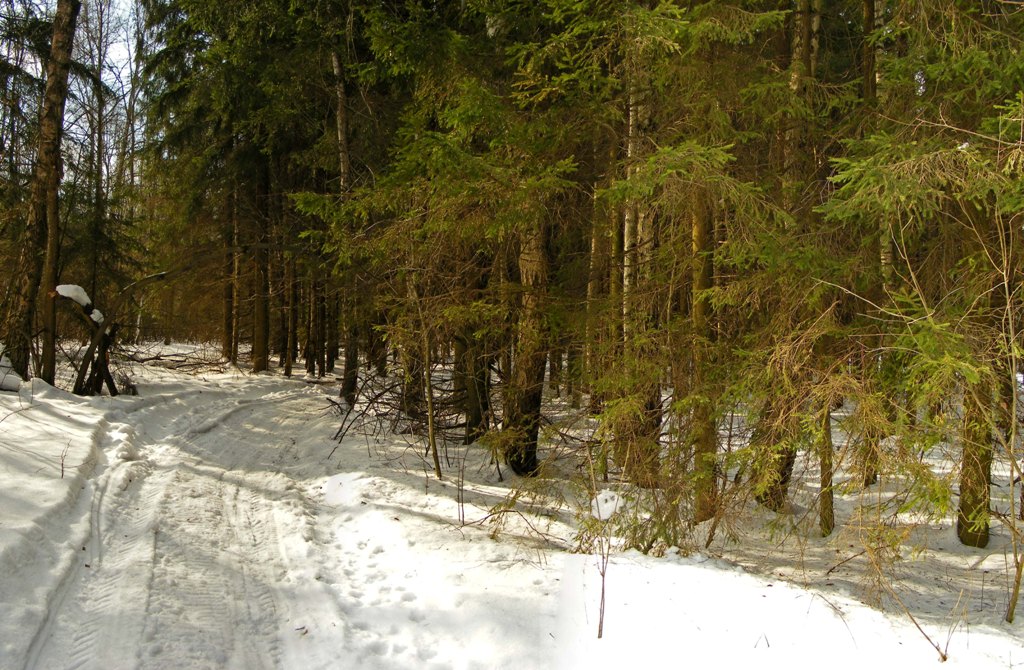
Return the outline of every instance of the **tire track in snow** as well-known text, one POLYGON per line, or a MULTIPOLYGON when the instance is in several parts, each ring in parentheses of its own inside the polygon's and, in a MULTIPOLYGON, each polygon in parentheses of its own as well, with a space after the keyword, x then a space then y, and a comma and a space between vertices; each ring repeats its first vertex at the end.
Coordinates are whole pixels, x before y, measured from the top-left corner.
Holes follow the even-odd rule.
MULTIPOLYGON (((69 669, 125 667, 124 640, 139 640, 141 636, 154 552, 153 521, 158 502, 164 493, 167 477, 164 473, 146 481, 136 494, 122 499, 117 513, 121 521, 102 537, 102 543, 110 549, 86 566, 87 571, 74 600, 63 614, 61 636, 68 630, 72 631, 69 650, 62 649, 62 645, 51 646, 48 651, 66 654, 69 669)), ((37 667, 60 667, 61 658, 51 655, 42 657, 37 667)))
POLYGON ((265 568, 252 569, 274 559, 267 550, 276 548, 276 530, 267 524, 252 523, 248 520, 268 514, 257 499, 244 500, 240 489, 208 475, 183 468, 178 470, 169 491, 176 492, 164 498, 156 534, 154 571, 140 666, 207 668, 275 668, 280 653, 276 641, 276 605, 271 587, 263 581, 265 568))
POLYGON ((246 432, 266 431, 268 426, 247 421, 243 411, 295 401, 308 410, 309 397, 304 386, 260 395, 260 384, 147 402, 117 417, 138 424, 137 447, 150 457, 146 468, 135 468, 135 487, 130 476, 114 477, 115 468, 104 472, 87 513, 92 530, 89 550, 66 576, 51 611, 32 646, 28 668, 112 668, 116 667, 271 668, 281 665, 281 634, 292 630, 280 608, 277 581, 288 573, 289 556, 281 529, 308 541, 308 503, 287 476, 261 469, 287 458, 287 447, 271 452, 246 432), (221 464, 209 465, 201 459, 235 443, 221 464))
MULTIPOLYGON (((78 505, 84 512, 71 515, 83 520, 85 532, 73 542, 73 555, 51 595, 44 619, 32 639, 26 657, 26 668, 55 667, 44 652, 54 647, 54 639, 58 640, 57 646, 64 648, 69 637, 61 625, 76 611, 102 616, 102 608, 108 603, 101 597, 94 603, 85 603, 79 597, 81 583, 91 580, 102 559, 102 535, 101 520, 109 489, 116 484, 123 492, 124 488, 119 483, 144 474, 147 464, 134 460, 134 446, 113 437, 124 424, 111 424, 111 416, 124 416, 116 411, 98 421, 92 436, 98 475, 83 486, 83 495, 79 496, 78 505), (115 462, 109 463, 112 455, 115 462)), ((91 647, 90 626, 76 629, 70 650, 64 649, 64 658, 71 658, 71 667, 81 667, 70 652, 82 646, 91 647)), ((115 496, 114 501, 124 503, 123 499, 115 496)), ((123 437, 134 436, 129 430, 123 437)))

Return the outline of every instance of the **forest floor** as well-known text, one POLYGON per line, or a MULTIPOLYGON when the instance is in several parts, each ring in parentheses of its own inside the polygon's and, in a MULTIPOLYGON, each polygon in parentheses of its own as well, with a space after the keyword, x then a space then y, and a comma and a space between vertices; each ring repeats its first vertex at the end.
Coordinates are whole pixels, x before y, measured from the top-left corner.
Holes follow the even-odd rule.
MULTIPOLYGON (((138 396, 79 398, 34 380, 0 401, 0 669, 121 668, 481 668, 592 668, 715 661, 729 668, 748 661, 760 668, 926 667, 941 660, 929 637, 958 669, 1024 668, 1024 623, 1003 624, 1012 559, 1007 539, 997 532, 987 550, 961 549, 948 525, 923 530, 927 538, 895 561, 893 582, 882 588, 848 523, 829 539, 792 539, 803 532, 799 513, 781 516, 773 534, 722 536, 707 552, 650 557, 634 552, 615 552, 607 569, 604 638, 597 638, 602 587, 600 557, 572 553, 576 511, 566 504, 494 514, 517 481, 506 472, 503 482, 484 449, 448 446, 444 481, 434 478, 421 442, 410 436, 352 431, 338 444, 332 440, 340 420, 330 401, 338 387, 268 374, 250 375, 211 364, 177 371, 154 363, 135 366, 138 396)), ((753 527, 767 518, 755 512, 747 522, 753 527)), ((840 522, 852 504, 839 501, 840 522)))

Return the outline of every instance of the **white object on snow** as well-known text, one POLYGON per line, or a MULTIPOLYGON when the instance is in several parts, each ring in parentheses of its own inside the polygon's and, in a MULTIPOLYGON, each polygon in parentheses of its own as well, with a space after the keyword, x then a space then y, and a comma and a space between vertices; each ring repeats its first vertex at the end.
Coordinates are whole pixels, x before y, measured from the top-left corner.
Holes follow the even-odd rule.
POLYGON ((601 521, 606 521, 612 518, 623 504, 622 498, 614 492, 609 490, 603 490, 597 494, 591 502, 591 513, 593 517, 601 521))
POLYGON ((85 290, 81 286, 75 285, 58 285, 55 290, 61 296, 72 300, 84 308, 91 305, 92 302, 85 290))
POLYGON ((18 391, 22 380, 18 374, 13 371, 11 361, 5 356, 0 356, 0 391, 18 391))
POLYGON ((90 317, 94 322, 98 324, 102 324, 104 320, 104 315, 97 309, 93 309, 90 315, 90 317))

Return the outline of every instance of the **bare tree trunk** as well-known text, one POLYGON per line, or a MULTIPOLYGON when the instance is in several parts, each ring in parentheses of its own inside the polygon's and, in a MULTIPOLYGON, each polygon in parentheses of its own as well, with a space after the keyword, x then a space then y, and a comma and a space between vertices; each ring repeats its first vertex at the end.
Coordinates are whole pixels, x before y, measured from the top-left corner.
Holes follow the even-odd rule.
MULTIPOLYGON (((604 353, 601 349, 609 326, 603 318, 602 301, 608 296, 611 270, 611 242, 608 218, 596 203, 592 203, 590 251, 586 302, 587 318, 586 348, 584 355, 585 375, 588 383, 592 382, 601 366, 604 353)), ((600 410, 600 395, 590 386, 590 412, 597 414, 600 410)))
POLYGON ((981 382, 967 387, 964 394, 964 414, 961 434, 962 454, 960 481, 960 499, 957 516, 956 530, 961 543, 968 546, 983 548, 989 543, 990 491, 991 468, 993 457, 992 430, 989 421, 991 400, 991 390, 986 382, 981 382))
POLYGON ((536 226, 522 234, 519 266, 523 291, 514 363, 508 397, 508 405, 505 409, 505 430, 509 435, 505 456, 508 464, 517 475, 524 476, 536 475, 538 470, 538 443, 547 348, 543 312, 548 279, 547 246, 547 225, 539 221, 536 226))
POLYGON ((336 290, 332 290, 330 295, 325 297, 325 326, 326 330, 325 341, 325 373, 333 373, 336 366, 341 344, 340 339, 341 300, 336 290))
POLYGON ((268 252, 262 243, 259 243, 254 253, 254 278, 255 282, 254 293, 253 327, 252 346, 252 372, 259 372, 267 370, 269 366, 269 340, 270 318, 268 274, 269 270, 268 252))
MULTIPOLYGON (((232 295, 232 307, 230 335, 231 339, 231 347, 229 361, 231 365, 237 366, 240 336, 241 312, 241 282, 242 262, 241 255, 236 250, 232 255, 231 291, 232 295)), ((232 244, 237 246, 240 239, 240 224, 238 214, 238 203, 237 184, 233 184, 232 189, 233 195, 232 199, 233 205, 230 211, 232 230, 232 244)))
MULTIPOLYGON (((649 334, 654 324, 654 304, 653 258, 656 242, 655 220, 651 213, 642 209, 635 200, 625 202, 623 218, 622 343, 623 359, 627 366, 636 367, 651 354, 649 334)), ((652 487, 658 484, 661 415, 660 386, 658 379, 648 379, 626 393, 635 396, 637 414, 617 426, 614 444, 615 459, 629 480, 642 486, 652 487)), ((629 94, 627 116, 627 155, 626 180, 631 179, 635 170, 634 163, 640 158, 643 127, 647 123, 648 107, 641 98, 645 95, 634 87, 629 94)))
POLYGON ((227 360, 232 360, 234 337, 235 309, 235 247, 237 243, 235 236, 237 225, 235 219, 235 205, 234 190, 230 188, 226 206, 226 222, 222 233, 224 248, 223 269, 224 267, 222 337, 221 344, 222 356, 227 360))
POLYGON ((269 369, 270 353, 270 310, 269 279, 270 269, 267 243, 269 239, 271 201, 270 200, 270 164, 261 160, 258 171, 254 196, 254 214, 257 233, 254 252, 253 327, 251 363, 253 372, 260 372, 269 369))
MULTIPOLYGON (((346 83, 346 76, 342 56, 337 50, 331 53, 335 80, 336 136, 338 144, 339 187, 342 198, 347 198, 352 186, 350 145, 349 140, 346 83)), ((355 297, 358 292, 357 277, 354 272, 350 281, 350 296, 344 300, 345 319, 344 364, 340 394, 350 405, 354 404, 358 385, 359 359, 359 311, 356 306, 357 301, 355 297)), ((346 39, 351 41, 351 15, 346 22, 346 39)))
POLYGON ((567 369, 566 382, 566 391, 570 398, 570 403, 572 408, 576 409, 580 408, 582 401, 582 389, 581 385, 583 361, 583 344, 575 339, 570 344, 567 351, 567 358, 566 365, 567 369))
POLYGON ((382 378, 386 376, 387 372, 387 366, 388 350, 387 343, 381 331, 386 324, 386 319, 383 314, 379 314, 374 322, 370 324, 367 334, 368 347, 367 348, 367 353, 369 360, 368 364, 373 367, 377 376, 382 378))
POLYGON ((548 377, 550 391, 557 397, 561 397, 562 388, 565 348, 556 342, 550 349, 548 353, 548 364, 549 372, 548 377))
POLYGON ((429 452, 432 457, 436 478, 442 479, 434 411, 434 394, 432 380, 431 338, 428 326, 424 317, 422 302, 412 276, 407 279, 408 296, 416 306, 419 336, 419 356, 423 363, 421 372, 422 376, 422 387, 425 393, 428 446, 429 452))
POLYGON ((324 284, 318 283, 319 290, 316 295, 315 313, 316 333, 316 374, 318 378, 322 378, 326 375, 327 361, 327 334, 328 330, 327 317, 328 312, 327 307, 327 301, 325 293, 326 289, 324 284))
POLYGON ((284 287, 286 298, 286 329, 285 346, 282 356, 284 371, 284 375, 289 378, 292 374, 295 350, 296 346, 296 324, 297 326, 295 263, 294 258, 289 254, 285 260, 285 272, 284 287))
MULTIPOLYGON (((875 0, 862 0, 862 44, 861 55, 863 104, 870 109, 874 108, 877 100, 876 85, 876 62, 875 47, 869 39, 875 27, 875 0)), ((871 249, 877 266, 874 272, 874 285, 869 296, 870 302, 881 306, 891 290, 891 278, 893 257, 888 226, 885 219, 881 218, 872 240, 871 249)), ((857 457, 863 473, 863 486, 868 487, 877 483, 881 447, 880 442, 883 437, 878 430, 868 429, 857 457)), ((869 380, 884 362, 885 334, 879 334, 875 340, 876 351, 862 357, 862 375, 869 380)))
POLYGON ((467 338, 460 334, 456 334, 453 339, 453 359, 452 382, 453 408, 460 412, 466 412, 467 408, 468 382, 468 371, 469 367, 467 338))
POLYGON ((795 440, 799 431, 799 425, 794 419, 793 398, 772 396, 767 400, 752 434, 751 445, 756 451, 755 474, 755 482, 757 490, 755 497, 758 503, 775 512, 780 512, 785 509, 789 484, 791 480, 796 458, 795 440))
MULTIPOLYGON (((41 113, 36 167, 33 176, 26 228, 21 238, 18 268, 19 276, 12 313, 4 329, 3 340, 14 371, 27 380, 28 374, 33 327, 44 262, 43 252, 47 247, 50 223, 57 225, 59 221, 57 214, 48 217, 48 193, 55 178, 59 180, 59 161, 64 112, 68 91, 68 76, 76 23, 81 7, 80 0, 58 0, 54 18, 50 57, 46 64, 46 82, 41 113)), ((53 287, 43 287, 45 293, 53 287)))
POLYGON ((47 223, 46 250, 38 299, 41 301, 41 312, 43 328, 43 341, 41 349, 41 371, 40 378, 51 385, 55 384, 56 360, 56 298, 52 293, 58 282, 58 272, 60 231, 59 214, 59 195, 60 171, 56 170, 51 176, 51 180, 47 190, 47 223))
POLYGON ((358 388, 359 354, 359 329, 354 316, 350 316, 351 321, 346 326, 346 336, 344 354, 344 367, 341 391, 341 395, 350 406, 354 404, 358 388))
POLYGON ((817 444, 819 454, 820 476, 819 511, 819 526, 822 537, 827 537, 833 532, 835 525, 833 479, 833 444, 831 432, 831 399, 826 399, 823 403, 820 429, 821 431, 817 444))
MULTIPOLYGON (((702 192, 694 195, 691 218, 693 268, 692 272, 691 321, 695 337, 694 348, 693 383, 695 388, 700 388, 700 384, 710 363, 710 348, 715 336, 710 301, 705 294, 713 285, 713 254, 712 218, 702 192)), ((718 441, 716 420, 709 400, 703 399, 694 409, 691 417, 694 460, 694 520, 698 523, 714 517, 718 509, 717 455, 718 441)))
POLYGON ((862 47, 862 58, 863 80, 862 93, 865 104, 869 106, 874 106, 877 96, 875 47, 870 38, 875 26, 875 0, 863 0, 862 5, 863 26, 862 47))
POLYGON ((335 77, 336 119, 336 133, 338 144, 339 172, 340 180, 339 189, 343 196, 348 194, 351 189, 351 162, 348 135, 347 97, 345 87, 345 74, 341 57, 335 50, 332 54, 332 64, 335 77))
POLYGON ((87 5, 87 11, 92 10, 95 14, 95 35, 91 30, 87 30, 87 40, 94 42, 96 62, 92 87, 95 108, 92 132, 94 137, 93 146, 93 179, 94 203, 92 219, 90 228, 94 238, 91 248, 90 269, 90 297, 102 305, 104 301, 98 290, 101 261, 101 250, 95 242, 103 236, 107 214, 106 207, 106 181, 104 172, 106 147, 106 95, 102 77, 103 68, 108 49, 106 33, 106 13, 108 8, 103 0, 87 5))
POLYGON ((318 349, 320 345, 318 341, 319 325, 317 315, 319 288, 317 280, 311 276, 308 283, 306 313, 306 336, 304 350, 304 357, 306 374, 313 377, 316 373, 316 362, 319 357, 318 349))
POLYGON ((466 398, 465 403, 466 421, 465 444, 470 444, 474 442, 486 432, 488 427, 488 416, 490 412, 490 372, 487 360, 480 350, 479 345, 468 347, 464 358, 465 366, 465 384, 466 398))

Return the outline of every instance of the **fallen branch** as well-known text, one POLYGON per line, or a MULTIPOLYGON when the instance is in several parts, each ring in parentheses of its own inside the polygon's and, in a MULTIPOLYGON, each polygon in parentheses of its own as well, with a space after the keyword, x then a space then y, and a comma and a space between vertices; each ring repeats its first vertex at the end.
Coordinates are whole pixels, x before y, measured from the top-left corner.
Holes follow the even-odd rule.
POLYGON ((829 575, 835 570, 845 564, 860 556, 865 554, 867 550, 862 550, 856 553, 845 559, 841 561, 829 569, 825 574, 825 577, 829 575))

